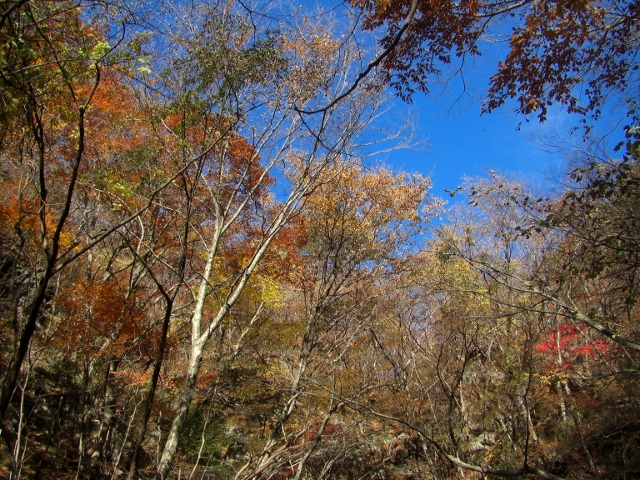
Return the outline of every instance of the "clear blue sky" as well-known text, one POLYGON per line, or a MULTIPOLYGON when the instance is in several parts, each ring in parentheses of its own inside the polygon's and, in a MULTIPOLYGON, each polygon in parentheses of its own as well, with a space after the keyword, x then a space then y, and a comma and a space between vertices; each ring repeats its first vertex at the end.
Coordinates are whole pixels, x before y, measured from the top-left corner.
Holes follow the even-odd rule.
MULTIPOLYGON (((442 96, 432 96, 416 95, 412 106, 396 102, 394 108, 399 116, 408 112, 414 116, 417 127, 416 135, 427 141, 423 151, 402 150, 389 155, 387 161, 395 168, 406 171, 416 171, 430 176, 434 184, 433 194, 437 196, 446 195, 444 189, 453 189, 460 184, 463 176, 485 176, 490 169, 529 183, 546 184, 548 178, 558 174, 564 167, 564 154, 552 153, 534 139, 546 135, 558 135, 580 143, 579 134, 569 135, 569 131, 575 120, 560 112, 541 125, 535 118, 528 122, 522 117, 515 114, 507 108, 488 114, 480 115, 481 99, 465 99, 461 104, 455 102, 459 94, 452 89, 449 94, 442 96)), ((482 75, 474 78, 482 82, 482 75)))
MULTIPOLYGON (((545 152, 534 141, 533 136, 549 131, 551 127, 535 123, 523 123, 518 130, 518 124, 524 121, 507 110, 495 112, 489 115, 480 115, 480 100, 466 106, 461 110, 450 106, 454 99, 449 98, 450 102, 421 96, 410 106, 397 104, 396 108, 411 110, 418 118, 418 135, 427 140, 424 151, 402 150, 389 155, 388 161, 393 167, 407 171, 416 171, 430 176, 434 183, 434 195, 445 195, 444 189, 453 189, 460 184, 463 176, 483 176, 491 169, 517 178, 526 182, 539 182, 563 166, 563 155, 545 152)), ((558 127, 563 128, 564 124, 561 117, 558 127)))

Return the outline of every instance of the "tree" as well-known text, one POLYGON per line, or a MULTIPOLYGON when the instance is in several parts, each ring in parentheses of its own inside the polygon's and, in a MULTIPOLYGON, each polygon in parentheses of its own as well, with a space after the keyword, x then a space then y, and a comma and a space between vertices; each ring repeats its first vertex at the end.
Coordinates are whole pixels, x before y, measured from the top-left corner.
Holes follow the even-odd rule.
MULTIPOLYGON (((0 395, 0 417, 4 439, 11 450, 20 434, 5 417, 19 382, 21 370, 27 356, 38 322, 42 320, 52 281, 62 261, 76 246, 74 235, 68 229, 86 144, 88 111, 101 84, 101 71, 110 47, 97 32, 84 28, 77 7, 70 2, 44 3, 17 2, 4 5, 2 15, 1 93, 3 101, 2 122, 3 163, 7 173, 3 180, 4 189, 14 188, 18 193, 6 203, 3 221, 5 227, 12 226, 14 243, 3 251, 3 263, 8 271, 5 294, 8 308, 6 319, 10 325, 3 357, 3 371, 0 395), (52 176, 59 177, 58 181, 52 182, 52 176)), ((14 455, 11 476, 17 476, 19 469, 14 455)))
MULTIPOLYGON (((362 374, 355 366, 359 362, 366 363, 368 359, 360 357, 361 349, 377 323, 377 305, 384 290, 393 288, 388 279, 416 235, 423 232, 429 217, 439 205, 427 199, 428 179, 417 176, 395 175, 384 169, 366 171, 357 163, 340 163, 326 169, 316 190, 307 199, 301 214, 308 229, 307 241, 301 252, 303 262, 293 274, 290 305, 296 305, 297 309, 290 308, 283 321, 300 331, 285 367, 291 372, 291 383, 280 414, 272 427, 267 441, 255 462, 244 467, 248 472, 244 478, 258 478, 286 464, 292 464, 296 479, 301 477, 310 464, 322 457, 320 444, 331 419, 346 402, 345 398, 357 397, 373 387, 363 378, 356 382, 355 377, 362 374)), ((330 470, 339 467, 338 459, 334 458, 330 470)))
POLYGON ((510 32, 509 51, 492 78, 484 111, 489 112, 515 98, 517 111, 524 114, 537 113, 540 120, 545 120, 550 105, 560 104, 569 112, 598 117, 611 93, 634 94, 637 83, 637 37, 634 33, 638 26, 639 4, 634 1, 617 2, 591 1, 569 2, 536 2, 530 1, 484 2, 421 1, 377 2, 366 0, 352 0, 352 4, 365 13, 364 29, 383 29, 386 35, 379 41, 384 50, 380 63, 384 81, 390 83, 403 98, 408 99, 417 90, 427 92, 447 64, 460 63, 461 73, 465 57, 482 55, 481 39, 485 34, 510 32))
MULTIPOLYGON (((91 4, 35 2, 8 3, 3 14, 3 143, 5 155, 14 154, 18 162, 9 162, 3 187, 8 207, 3 213, 2 225, 6 232, 16 225, 18 252, 7 241, 8 293, 5 304, 12 315, 14 349, 4 349, 2 415, 15 399, 26 354, 32 346, 38 323, 51 316, 52 342, 37 345, 38 356, 53 346, 78 347, 67 357, 75 366, 86 362, 78 411, 84 411, 78 425, 91 425, 97 418, 100 435, 111 435, 109 450, 98 452, 105 473, 107 456, 117 472, 130 430, 135 428, 137 391, 150 380, 135 449, 141 448, 153 403, 173 320, 188 318, 192 341, 188 367, 172 358, 175 371, 183 370, 186 381, 173 392, 181 399, 167 439, 157 475, 167 476, 194 393, 205 346, 230 316, 232 307, 242 304, 251 279, 282 230, 297 215, 305 198, 315 190, 325 169, 354 152, 357 133, 369 123, 375 104, 370 95, 354 96, 322 115, 304 119, 294 106, 306 106, 343 87, 330 73, 350 68, 353 44, 339 43, 330 30, 319 27, 290 36, 249 20, 247 10, 203 4, 193 5, 199 15, 177 15, 171 38, 139 24, 132 33, 122 30, 117 53, 98 31, 113 33, 113 24, 96 22, 102 10, 91 4), (111 429, 117 403, 128 408, 129 419, 111 429), (145 306, 143 316, 136 306, 133 320, 119 316, 127 302, 145 306), (120 377, 135 393, 129 396, 112 388, 120 377), (94 366, 105 362, 106 381, 96 381, 94 366), (284 191, 277 199, 271 191, 276 172, 284 191), (30 299, 31 279, 38 285, 31 303, 24 310, 20 299, 30 299), (97 385, 105 385, 104 401, 91 390, 97 385), (74 326, 90 327, 91 333, 80 336, 74 326), (21 138, 16 120, 31 134, 21 138), (105 412, 100 420, 94 414, 98 406, 105 412), (67 182, 50 182, 54 173, 67 182), (159 313, 162 319, 159 329, 153 316, 159 313), (106 65, 107 56, 121 64, 106 65), (42 315, 50 304, 55 310, 42 315), (146 341, 158 339, 158 347, 146 341)), ((83 457, 94 453, 80 433, 78 472, 82 473, 83 457)), ((9 452, 16 452, 18 442, 9 439, 10 428, 2 428, 9 452)), ((263 307, 257 304, 249 315, 259 317, 263 307)), ((22 410, 15 412, 16 424, 23 425, 22 410)), ((166 4, 174 13, 188 6, 166 4)), ((21 469, 14 454, 13 477, 21 469)), ((22 383, 23 395, 31 391, 22 383)))
MULTIPOLYGON (((364 160, 380 137, 370 131, 382 100, 381 84, 371 75, 379 66, 405 95, 457 52, 476 54, 478 38, 512 13, 531 23, 515 31, 512 64, 519 65, 536 48, 552 48, 551 34, 565 28, 578 36, 584 24, 593 26, 582 44, 560 42, 552 54, 599 45, 613 57, 634 14, 598 25, 595 4, 443 4, 359 2, 367 17, 365 27, 390 26, 382 53, 367 52, 355 17, 333 23, 278 6, 268 15, 246 2, 165 2, 153 5, 31 0, 5 2, 0 11, 0 325, 3 420, 0 475, 67 478, 214 477, 218 478, 451 477, 475 472, 486 475, 595 476, 614 471, 627 475, 637 469, 637 237, 637 131, 629 125, 626 160, 618 162, 593 158, 573 171, 569 189, 558 199, 535 198, 521 185, 498 176, 466 183, 469 205, 441 224, 434 238, 423 244, 427 223, 441 203, 427 196, 427 178, 393 172, 364 160), (438 59, 432 62, 407 46, 426 41, 438 59), (546 26, 528 16, 549 14, 546 26), (613 33, 598 44, 599 27, 613 33)), ((588 53, 599 85, 619 91, 625 86, 598 76, 601 65, 588 53)), ((594 94, 582 110, 571 102, 570 93, 558 99, 585 115, 603 99, 594 94)), ((553 69, 548 86, 572 82, 553 69)), ((626 75, 625 64, 609 75, 626 75)))
MULTIPOLYGON (((408 295, 394 303, 402 305, 397 314, 397 326, 388 340, 397 339, 386 349, 401 352, 396 363, 402 374, 397 376, 392 403, 384 404, 382 398, 368 409, 385 421, 395 421, 409 435, 413 433, 427 471, 450 476, 467 470, 507 477, 529 473, 545 478, 555 478, 552 464, 539 448, 539 436, 532 413, 536 407, 535 386, 536 364, 533 354, 541 319, 536 311, 525 308, 534 299, 511 288, 515 286, 507 276, 489 275, 485 269, 476 267, 469 257, 493 266, 500 272, 516 272, 529 267, 522 260, 537 250, 519 239, 514 227, 518 224, 517 211, 500 195, 487 195, 471 212, 472 218, 457 210, 452 225, 442 226, 430 248, 415 258, 422 266, 416 268, 408 295)), ((506 191, 516 192, 519 187, 502 179, 506 191)))
MULTIPOLYGON (((298 212, 304 200, 324 179, 324 172, 352 150, 357 134, 368 122, 373 104, 367 96, 353 98, 316 119, 302 119, 292 104, 299 106, 318 101, 316 92, 321 88, 339 88, 328 75, 335 69, 343 69, 350 58, 345 48, 340 57, 333 48, 336 41, 322 31, 310 41, 287 45, 269 32, 248 36, 239 26, 237 37, 228 38, 227 26, 246 22, 238 14, 221 12, 214 5, 203 28, 209 33, 205 40, 199 36, 181 38, 190 56, 181 57, 167 74, 169 80, 175 75, 177 100, 192 102, 206 111, 194 118, 200 123, 209 115, 231 120, 233 127, 249 141, 244 149, 229 135, 216 138, 220 129, 213 123, 202 124, 204 136, 213 140, 214 149, 204 142, 205 150, 196 151, 188 156, 204 160, 195 179, 208 196, 205 204, 210 218, 199 230, 206 261, 199 272, 190 313, 191 346, 184 387, 180 388, 179 402, 157 471, 157 478, 166 478, 178 445, 178 440, 192 401, 205 348, 240 299, 253 274, 258 270, 272 242, 298 212), (290 187, 281 200, 269 198, 263 202, 260 194, 277 168, 290 187), (243 242, 243 256, 229 272, 216 271, 215 266, 236 241, 243 242), (307 55, 311 54, 335 67, 326 71, 311 70, 307 55), (238 166, 225 163, 238 155, 238 166), (215 309, 206 314, 206 305, 215 309)), ((203 148, 189 139, 187 148, 203 148)), ((259 305, 254 315, 261 315, 259 305)))
POLYGON ((569 174, 574 187, 566 193, 558 203, 547 208, 544 225, 563 231, 567 238, 561 250, 565 256, 558 264, 557 278, 559 282, 582 281, 581 290, 590 294, 591 299, 600 298, 604 300, 598 307, 592 306, 583 320, 591 327, 626 347, 639 351, 637 327, 633 323, 635 305, 638 301, 638 240, 636 236, 638 191, 638 165, 636 156, 627 156, 623 161, 606 160, 602 162, 592 159, 583 167, 577 167, 569 174), (616 331, 615 325, 625 332, 616 331))
MULTIPOLYGON (((468 234, 447 241, 456 256, 462 258, 475 270, 489 280, 493 286, 486 294, 489 301, 529 319, 524 326, 530 333, 526 344, 530 350, 531 379, 527 390, 533 394, 528 399, 531 426, 545 445, 553 437, 582 461, 572 468, 562 467, 563 455, 556 456, 554 473, 570 473, 613 471, 618 460, 607 454, 600 454, 609 432, 622 441, 630 441, 629 432, 634 429, 633 408, 627 401, 637 395, 636 375, 628 362, 637 357, 636 330, 632 319, 635 314, 621 306, 630 300, 633 281, 626 272, 627 262, 617 251, 632 252, 632 241, 620 230, 614 234, 608 229, 622 226, 608 214, 616 209, 601 208, 610 201, 621 208, 636 195, 627 198, 623 193, 635 183, 632 179, 628 187, 624 187, 628 175, 616 176, 615 161, 610 170, 603 165, 574 170, 572 177, 577 178, 588 172, 581 186, 557 199, 538 198, 496 175, 489 181, 477 181, 469 191, 470 203, 483 212, 494 212, 488 219, 500 218, 500 212, 508 213, 507 233, 515 248, 517 264, 489 254, 487 244, 468 234), (554 430, 545 425, 544 415, 559 415, 561 421, 554 430), (597 415, 588 405, 599 405, 597 415), (600 186, 608 192, 600 197, 600 186), (590 224, 584 230, 575 227, 590 224), (608 238, 614 243, 607 247, 608 238)), ((623 223, 631 219, 624 209, 615 216, 623 223)), ((625 463, 625 469, 633 469, 637 458, 625 463)), ((619 454, 620 450, 610 444, 605 451, 619 454)), ((545 449, 534 449, 545 456, 545 449)), ((482 231, 475 227, 466 231, 482 231)), ((501 232, 497 238, 507 238, 501 232)))

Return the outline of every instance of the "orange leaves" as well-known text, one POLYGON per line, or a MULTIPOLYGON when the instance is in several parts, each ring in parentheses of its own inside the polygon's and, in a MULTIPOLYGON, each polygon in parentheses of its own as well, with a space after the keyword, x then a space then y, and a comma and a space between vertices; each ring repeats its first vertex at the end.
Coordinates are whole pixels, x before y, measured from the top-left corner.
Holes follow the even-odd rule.
POLYGON ((425 219, 424 214, 435 205, 426 203, 426 193, 430 183, 429 179, 416 175, 411 176, 404 174, 395 175, 383 168, 368 172, 352 166, 339 166, 326 171, 327 180, 309 200, 306 207, 310 217, 315 220, 312 224, 340 222, 340 227, 356 235, 360 234, 374 242, 381 239, 379 235, 392 234, 387 230, 393 226, 408 223, 417 224, 425 219))
POLYGON ((52 340, 54 344, 65 349, 68 355, 74 356, 81 354, 92 356, 105 353, 102 348, 107 347, 109 355, 117 357, 122 355, 136 344, 143 347, 146 340, 149 344, 146 349, 154 350, 152 332, 145 332, 143 324, 145 313, 139 309, 138 295, 129 295, 115 276, 104 280, 71 277, 66 279, 67 285, 62 287, 56 299, 56 307, 52 320, 58 323, 52 340))
POLYGON ((131 92, 122 82, 118 73, 106 69, 102 74, 101 82, 95 93, 86 115, 87 131, 89 140, 87 144, 89 154, 96 158, 107 158, 115 156, 120 152, 128 151, 140 146, 146 142, 151 134, 149 122, 144 118, 142 113, 136 108, 136 100, 131 92))
POLYGON ((263 176, 264 172, 260 163, 260 159, 254 147, 244 138, 238 135, 232 135, 228 143, 227 151, 229 166, 229 173, 233 178, 230 183, 237 183, 237 179, 241 179, 242 184, 244 189, 249 190, 258 189, 255 193, 256 198, 263 199, 267 192, 267 187, 271 186, 276 182, 268 174, 263 176))
POLYGON ((283 227, 273 241, 270 250, 265 256, 264 268, 262 270, 267 274, 280 281, 285 281, 294 284, 298 282, 300 272, 304 270, 305 259, 301 253, 309 239, 309 220, 301 215, 293 218, 287 226, 283 227))
POLYGON ((330 278, 349 278, 354 275, 354 283, 359 276, 385 270, 410 247, 413 239, 423 232, 430 215, 436 210, 437 203, 428 201, 427 193, 430 183, 427 178, 402 174, 395 175, 384 168, 369 171, 353 165, 341 165, 326 169, 324 181, 307 201, 304 212, 309 231, 309 240, 303 250, 303 255, 308 264, 298 274, 298 284, 305 290, 312 288, 318 282, 326 281, 330 278))
POLYGON ((94 282, 87 284, 76 279, 67 292, 58 301, 60 307, 66 314, 66 318, 60 329, 60 342, 77 347, 84 345, 88 347, 100 337, 108 338, 118 331, 123 319, 125 306, 123 295, 118 286, 113 280, 100 283, 94 282))
POLYGON ((113 376, 115 377, 116 381, 122 384, 128 388, 143 388, 147 386, 151 377, 151 370, 143 370, 139 371, 126 369, 128 370, 121 370, 112 372, 113 376))

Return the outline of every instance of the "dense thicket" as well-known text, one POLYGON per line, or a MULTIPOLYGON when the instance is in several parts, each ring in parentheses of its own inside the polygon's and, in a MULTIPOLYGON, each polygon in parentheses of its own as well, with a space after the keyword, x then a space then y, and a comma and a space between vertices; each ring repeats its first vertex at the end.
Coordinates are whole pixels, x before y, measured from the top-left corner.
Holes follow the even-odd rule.
MULTIPOLYGON (((205 2, 154 3, 14 0, 0 6, 0 476, 10 478, 236 478, 241 479, 402 478, 480 478, 487 475, 626 479, 640 475, 638 280, 640 166, 632 112, 622 160, 586 156, 567 178, 567 189, 557 198, 536 198, 520 183, 498 176, 470 181, 460 189, 470 203, 451 210, 435 230, 430 219, 443 214, 442 202, 429 196, 429 179, 365 163, 377 143, 384 83, 400 73, 402 90, 424 78, 412 74, 408 45, 421 44, 436 30, 453 28, 435 51, 446 64, 451 48, 471 48, 478 39, 472 24, 533 4, 482 5, 455 3, 442 10, 416 9, 417 3, 353 2, 368 15, 364 28, 391 24, 383 53, 368 52, 355 16, 313 15, 283 7, 264 12, 245 3, 205 2), (451 26, 452 14, 465 7, 469 24, 451 26)), ((612 6, 620 23, 595 23, 593 44, 614 58, 633 59, 634 38, 624 38, 624 53, 610 47, 637 17, 633 5, 612 6), (597 37, 600 27, 615 30, 597 37)), ((566 10, 585 12, 580 21, 593 21, 593 4, 572 2, 566 10)), ((624 90, 633 79, 626 70, 606 88, 624 90)), ((526 29, 516 28, 513 38, 542 29, 525 18, 526 29)), ((565 26, 563 6, 553 3, 554 20, 565 26)), ((506 96, 527 83, 514 76, 506 96)), ((529 35, 547 47, 554 39, 529 35)), ((503 101, 494 87, 495 107, 503 101)))

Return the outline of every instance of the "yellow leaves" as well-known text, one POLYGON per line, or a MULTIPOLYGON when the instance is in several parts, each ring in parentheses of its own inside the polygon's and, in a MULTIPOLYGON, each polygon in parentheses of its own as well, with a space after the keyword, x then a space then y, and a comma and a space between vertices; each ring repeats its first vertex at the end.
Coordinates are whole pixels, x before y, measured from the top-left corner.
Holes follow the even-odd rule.
POLYGON ((89 58, 95 62, 97 62, 101 60, 108 54, 112 47, 109 44, 109 43, 103 40, 99 40, 91 49, 89 56, 89 58))
POLYGON ((554 388, 555 389, 557 382, 567 382, 571 377, 574 373, 568 370, 565 370, 559 367, 554 369, 547 371, 543 373, 535 373, 534 376, 540 383, 542 385, 548 387, 552 392, 554 388))
POLYGON ((261 288, 261 300, 266 306, 279 307, 283 306, 285 293, 281 286, 275 282, 273 278, 258 274, 256 274, 254 278, 259 291, 261 288))
POLYGON ((59 238, 59 246, 63 251, 68 249, 69 248, 73 245, 73 241, 75 237, 75 234, 69 231, 62 231, 59 238))
POLYGON ((498 439, 494 445, 489 449, 487 451, 485 455, 485 462, 490 465, 495 461, 499 460, 500 450, 502 446, 502 440, 498 439))
POLYGON ((303 59, 307 59, 310 54, 319 54, 326 57, 332 55, 338 43, 326 32, 321 32, 319 27, 311 27, 308 33, 308 37, 304 39, 299 39, 295 43, 288 39, 283 40, 285 47, 290 49, 303 59))

